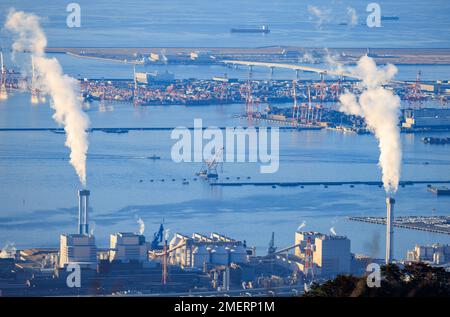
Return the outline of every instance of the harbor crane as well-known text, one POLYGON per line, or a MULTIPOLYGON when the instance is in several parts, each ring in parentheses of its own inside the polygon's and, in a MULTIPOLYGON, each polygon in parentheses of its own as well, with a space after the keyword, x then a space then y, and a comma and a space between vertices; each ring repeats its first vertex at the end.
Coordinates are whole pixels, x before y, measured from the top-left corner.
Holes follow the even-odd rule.
POLYGON ((2 50, 1 52, 0 50, 1 67, 0 80, 0 100, 4 100, 8 98, 6 87, 6 69, 4 65, 3 54, 2 50))
POLYGON ((138 106, 139 104, 139 88, 136 75, 136 69, 134 65, 133 67, 133 77, 134 81, 133 96, 133 104, 134 106, 138 106))
POLYGON ((153 250, 158 249, 160 243, 163 241, 164 229, 163 223, 161 223, 158 232, 157 232, 154 233, 153 239, 151 243, 151 249, 153 250))

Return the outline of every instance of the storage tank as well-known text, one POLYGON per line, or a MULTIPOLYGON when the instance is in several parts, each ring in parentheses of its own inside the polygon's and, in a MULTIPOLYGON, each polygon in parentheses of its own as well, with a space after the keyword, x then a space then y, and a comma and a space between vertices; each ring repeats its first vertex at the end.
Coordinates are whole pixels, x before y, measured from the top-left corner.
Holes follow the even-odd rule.
POLYGON ((245 263, 248 261, 247 258, 247 253, 245 248, 241 245, 236 245, 238 246, 234 246, 230 251, 230 262, 237 263, 245 263))
POLYGON ((215 246, 211 252, 211 263, 219 265, 228 265, 228 253, 225 247, 221 245, 217 245, 219 246, 215 246))
POLYGON ((210 254, 207 248, 203 245, 195 246, 192 252, 192 266, 194 267, 201 268, 206 263, 210 263, 210 254))

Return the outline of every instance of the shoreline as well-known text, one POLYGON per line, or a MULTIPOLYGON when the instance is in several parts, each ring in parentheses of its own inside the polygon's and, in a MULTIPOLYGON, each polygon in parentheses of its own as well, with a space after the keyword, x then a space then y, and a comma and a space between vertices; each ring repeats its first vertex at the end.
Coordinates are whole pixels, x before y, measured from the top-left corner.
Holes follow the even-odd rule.
MULTIPOLYGON (((61 54, 71 54, 79 57, 111 59, 122 62, 126 58, 128 63, 140 62, 135 59, 137 55, 147 55, 154 54, 158 55, 162 52, 168 57, 169 63, 176 63, 209 64, 214 63, 221 59, 231 58, 238 59, 250 59, 254 61, 270 61, 275 59, 286 62, 294 62, 302 64, 319 64, 328 56, 337 56, 341 64, 353 64, 363 55, 367 53, 379 64, 390 63, 400 65, 450 65, 450 48, 327 48, 312 48, 292 46, 271 46, 267 47, 244 48, 240 47, 50 47, 46 48, 46 53, 61 54), (203 59, 192 60, 189 55, 194 52, 215 56, 216 60, 212 61, 203 59), (314 62, 302 61, 298 59, 306 54, 313 56, 314 62)), ((154 61, 150 63, 161 63, 161 61, 154 61)))

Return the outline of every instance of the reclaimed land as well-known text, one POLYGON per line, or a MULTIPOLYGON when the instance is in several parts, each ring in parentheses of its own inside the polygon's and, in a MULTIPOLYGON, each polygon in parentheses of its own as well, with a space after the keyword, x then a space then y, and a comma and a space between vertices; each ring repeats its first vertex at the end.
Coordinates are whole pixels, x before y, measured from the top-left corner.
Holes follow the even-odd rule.
MULTIPOLYGON (((327 55, 326 51, 322 48, 308 48, 293 46, 271 46, 269 47, 249 48, 227 47, 50 47, 45 50, 49 53, 67 53, 89 57, 107 58, 116 59, 122 59, 128 56, 130 60, 138 54, 147 55, 151 53, 160 54, 163 50, 168 57, 170 62, 170 55, 174 56, 179 55, 187 55, 193 52, 202 52, 224 58, 239 58, 256 61, 266 61, 275 59, 280 61, 298 60, 298 56, 302 56, 306 53, 310 53, 319 60, 327 55)), ((450 48, 371 48, 369 54, 379 63, 407 64, 416 65, 450 65, 450 48)), ((341 55, 340 62, 350 64, 356 62, 360 56, 367 53, 367 48, 331 48, 327 51, 332 55, 341 55)))

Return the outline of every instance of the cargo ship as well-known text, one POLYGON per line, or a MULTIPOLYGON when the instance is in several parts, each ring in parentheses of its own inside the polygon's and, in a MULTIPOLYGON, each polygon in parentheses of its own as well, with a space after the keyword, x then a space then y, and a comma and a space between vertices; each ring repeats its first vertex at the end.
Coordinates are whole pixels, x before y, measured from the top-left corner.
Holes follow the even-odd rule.
POLYGON ((261 33, 265 34, 270 33, 270 32, 269 28, 265 25, 264 25, 259 28, 231 28, 230 32, 233 33, 261 33))
POLYGON ((399 19, 399 17, 397 16, 381 16, 381 20, 384 21, 398 21, 399 19))

